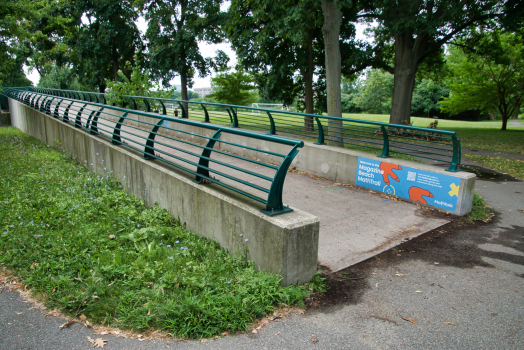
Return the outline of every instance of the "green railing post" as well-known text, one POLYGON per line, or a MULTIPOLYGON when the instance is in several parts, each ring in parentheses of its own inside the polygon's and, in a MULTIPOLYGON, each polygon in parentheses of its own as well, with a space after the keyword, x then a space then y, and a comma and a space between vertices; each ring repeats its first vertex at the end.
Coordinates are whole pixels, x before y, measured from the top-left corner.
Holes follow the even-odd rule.
POLYGON ((287 212, 293 211, 294 210, 288 207, 284 207, 282 199, 283 186, 289 167, 299 150, 298 149, 299 145, 295 145, 292 149, 288 154, 280 165, 276 173, 269 192, 266 207, 266 209, 260 211, 266 214, 271 216, 281 214, 287 212))
POLYGON ((210 122, 209 117, 209 115, 207 109, 206 109, 204 104, 201 104, 202 107, 204 111, 205 115, 205 120, 204 122, 208 123, 210 122))
POLYGON ((314 144, 321 145, 325 145, 325 136, 323 127, 318 117, 315 117, 318 129, 318 139, 316 143, 314 144))
POLYGON ((90 134, 94 135, 99 133, 98 131, 97 124, 98 118, 103 110, 104 110, 104 107, 101 107, 94 115, 93 119, 91 120, 90 129, 90 134))
POLYGON ((86 104, 84 104, 79 110, 75 119, 75 127, 80 128, 82 127, 81 116, 85 107, 88 105, 86 104))
POLYGON ((276 129, 274 121, 272 116, 269 111, 266 111, 267 114, 269 118, 270 124, 270 129, 269 134, 274 135, 276 134, 276 129))
POLYGON ((154 151, 154 140, 159 128, 161 127, 164 121, 163 117, 153 128, 150 133, 146 142, 143 158, 147 160, 147 159, 151 159, 156 158, 154 151))
POLYGON ((60 99, 60 100, 55 107, 55 109, 53 115, 55 118, 59 118, 59 107, 61 103, 63 100, 64 99, 60 99))
POLYGON ((49 115, 51 115, 51 105, 53 101, 56 97, 54 96, 52 96, 50 100, 47 101, 45 109, 45 113, 49 115))
POLYGON ((231 108, 231 113, 233 117, 233 123, 232 127, 234 128, 238 128, 239 126, 237 115, 235 110, 233 109, 235 108, 231 108))
POLYGON ((38 107, 37 105, 38 110, 42 112, 45 112, 45 109, 44 109, 46 101, 48 97, 49 96, 44 96, 44 97, 42 101, 38 107))
POLYGON ((162 115, 167 115, 167 113, 166 108, 164 104, 160 99, 159 103, 160 102, 162 106, 162 115))
POLYGON ((128 112, 125 112, 119 119, 119 120, 115 126, 115 128, 113 132, 112 143, 113 144, 122 144, 121 138, 120 135, 121 127, 124 123, 124 121, 128 114, 128 112))
POLYGON ((90 128, 90 124, 94 114, 95 114, 96 111, 94 110, 92 110, 85 125, 85 128, 89 130, 90 128))
POLYGON ((131 97, 128 97, 132 100, 133 104, 133 110, 137 110, 137 105, 135 100, 131 97))
POLYGON ((184 107, 181 102, 178 102, 179 106, 180 106, 182 115, 181 118, 187 119, 188 117, 186 113, 186 111, 184 107))
POLYGON ((389 142, 389 138, 388 133, 384 125, 381 125, 381 129, 383 137, 383 143, 382 154, 377 157, 386 158, 390 157, 389 151, 390 153, 389 142))
POLYGON ((67 106, 63 115, 63 121, 65 122, 69 122, 68 113, 70 108, 74 102, 75 101, 71 101, 71 103, 67 106))
POLYGON ((144 98, 143 101, 146 107, 146 112, 150 112, 151 108, 150 110, 150 105, 147 100, 147 99, 144 98))
POLYGON ((460 171, 458 170, 458 166, 460 163, 461 154, 461 149, 460 140, 457 139, 456 135, 452 135, 453 149, 453 153, 452 160, 450 166, 447 170, 447 171, 454 172, 460 171))
POLYGON ((218 141, 221 134, 221 128, 215 132, 215 134, 210 138, 209 138, 207 143, 200 157, 197 169, 197 174, 194 182, 198 183, 202 183, 204 178, 209 178, 210 176, 208 168, 209 168, 209 159, 211 155, 212 150, 216 142, 218 141))

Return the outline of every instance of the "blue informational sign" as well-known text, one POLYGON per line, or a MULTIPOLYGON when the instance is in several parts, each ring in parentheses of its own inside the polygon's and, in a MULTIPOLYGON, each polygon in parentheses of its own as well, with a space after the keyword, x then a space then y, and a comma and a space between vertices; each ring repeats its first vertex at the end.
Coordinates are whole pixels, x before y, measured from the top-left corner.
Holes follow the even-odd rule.
POLYGON ((460 178, 448 175, 402 166, 395 164, 359 157, 356 178, 356 185, 408 199, 424 204, 445 209, 449 211, 455 211, 460 187, 460 178))
POLYGON ((169 121, 168 120, 164 120, 164 127, 169 127, 169 121))

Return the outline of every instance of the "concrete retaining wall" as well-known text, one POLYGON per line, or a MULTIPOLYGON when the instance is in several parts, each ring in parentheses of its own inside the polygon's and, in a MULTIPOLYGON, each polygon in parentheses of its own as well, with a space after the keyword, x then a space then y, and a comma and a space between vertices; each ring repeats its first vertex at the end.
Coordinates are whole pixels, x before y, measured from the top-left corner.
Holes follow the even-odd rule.
MULTIPOLYGON (((450 210, 442 205, 431 205, 434 201, 441 202, 427 197, 417 203, 436 208, 460 216, 464 215, 471 211, 476 178, 474 174, 466 172, 449 172, 439 167, 406 160, 391 158, 384 159, 370 153, 323 145, 317 145, 312 142, 304 141, 305 145, 295 158, 292 164, 297 170, 338 182, 359 186, 361 182, 357 183, 358 162, 359 158, 364 158, 378 164, 384 162, 431 173, 430 176, 437 178, 451 177, 459 188, 454 206, 450 210)), ((254 148, 283 154, 287 154, 287 146, 270 143, 266 141, 228 134, 222 134, 221 141, 231 142, 254 148)), ((223 142, 218 142, 215 147, 227 151, 258 159, 278 165, 282 159, 274 156, 227 144, 223 142)), ((126 124, 136 126, 150 130, 158 121, 158 119, 129 113, 126 124)), ((214 131, 207 129, 169 121, 168 127, 175 129, 209 137, 213 135, 214 131)), ((195 137, 178 131, 161 128, 158 132, 195 142, 207 142, 205 138, 195 137)), ((109 118, 115 121, 124 113, 117 111, 111 111, 114 116, 109 118)), ((406 196, 399 196, 402 200, 413 202, 406 196)), ((438 191, 445 191, 437 185, 434 188, 438 191)))
POLYGON ((26 133, 51 145, 59 141, 69 154, 82 163, 86 160, 98 173, 105 174, 111 170, 115 178, 119 179, 129 192, 145 200, 150 206, 156 202, 168 210, 173 217, 178 218, 191 230, 200 235, 214 240, 233 253, 247 248, 248 258, 253 260, 256 267, 266 271, 280 273, 283 277, 282 285, 287 285, 309 281, 316 271, 317 265, 319 230, 319 220, 314 216, 294 208, 293 212, 271 217, 259 212, 264 206, 226 189, 212 184, 202 185, 194 183, 188 174, 156 160, 143 160, 142 155, 119 146, 115 146, 103 138, 95 136, 36 110, 9 98, 12 125, 26 133), (144 187, 149 197, 144 196, 144 187))
MULTIPOLYGON (((454 210, 450 210, 440 207, 436 207, 429 204, 427 206, 434 207, 459 216, 464 215, 471 211, 476 177, 473 173, 465 172, 449 172, 439 167, 406 160, 391 158, 384 159, 370 153, 323 145, 317 145, 312 142, 304 141, 305 145, 294 159, 292 166, 301 171, 342 183, 357 185, 358 157, 366 158, 378 163, 386 161, 389 163, 399 165, 404 168, 412 168, 433 173, 437 176, 441 175, 456 178, 455 182, 460 183, 456 204, 454 210)), ((287 153, 283 145, 270 144, 266 141, 225 134, 221 137, 222 141, 239 143, 251 147, 263 150, 270 150, 279 153, 287 153)), ((279 159, 271 155, 252 151, 220 142, 215 147, 250 157, 255 157, 265 162, 278 163, 279 159)), ((203 128, 190 126, 170 121, 169 127, 201 135, 212 136, 212 131, 203 128)), ((205 139, 197 138, 191 139, 190 135, 160 128, 160 132, 166 132, 174 136, 197 142, 205 139)), ((154 123, 154 119, 142 116, 130 115, 131 118, 154 123)), ((407 201, 414 202, 406 198, 400 198, 407 201)))

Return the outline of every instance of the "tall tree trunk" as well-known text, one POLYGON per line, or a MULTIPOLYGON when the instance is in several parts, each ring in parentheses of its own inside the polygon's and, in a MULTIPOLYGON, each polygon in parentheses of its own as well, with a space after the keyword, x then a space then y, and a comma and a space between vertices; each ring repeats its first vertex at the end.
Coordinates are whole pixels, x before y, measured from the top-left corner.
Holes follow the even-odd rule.
MULTIPOLYGON (((187 84, 187 70, 185 66, 181 71, 180 73, 181 81, 181 99, 185 101, 189 100, 188 99, 187 84)), ((184 110, 186 119, 189 115, 188 112, 188 103, 182 103, 184 110)))
MULTIPOLYGON (((303 76, 305 83, 305 101, 306 113, 310 114, 314 114, 313 88, 313 77, 314 67, 313 54, 312 39, 312 35, 311 31, 310 31, 306 48, 307 56, 307 67, 304 72, 303 76)), ((304 119, 304 123, 305 131, 314 131, 313 117, 305 116, 304 119)))
POLYGON ((402 124, 402 122, 409 124, 410 121, 412 97, 415 83, 415 77, 418 65, 425 53, 428 41, 428 36, 423 34, 418 36, 414 41, 412 31, 408 30, 402 32, 398 32, 394 34, 395 43, 394 86, 390 118, 390 123, 402 124))
MULTIPOLYGON (((337 1, 333 0, 329 2, 326 0, 322 0, 322 9, 324 16, 324 23, 322 28, 325 44, 326 87, 327 97, 327 103, 328 115, 342 118, 341 95, 341 58, 339 40, 340 28, 342 15, 340 9, 337 8, 337 1)), ((330 145, 344 147, 343 136, 342 121, 330 120, 328 125, 330 145)))
POLYGON ((507 117, 509 117, 506 113, 502 114, 502 124, 501 131, 506 131, 507 129, 507 122, 509 118, 507 117))

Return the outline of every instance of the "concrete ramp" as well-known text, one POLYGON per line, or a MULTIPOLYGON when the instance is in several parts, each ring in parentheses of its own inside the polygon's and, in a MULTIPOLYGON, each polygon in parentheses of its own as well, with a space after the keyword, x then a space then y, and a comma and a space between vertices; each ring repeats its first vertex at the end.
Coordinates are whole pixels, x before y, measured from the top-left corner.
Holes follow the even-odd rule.
POLYGON ((327 267, 333 272, 338 271, 370 258, 403 242, 439 227, 450 221, 425 217, 420 214, 419 207, 411 203, 387 199, 363 189, 343 186, 332 181, 296 173, 288 173, 284 195, 284 202, 318 217, 320 222, 318 260, 320 264, 327 267))

